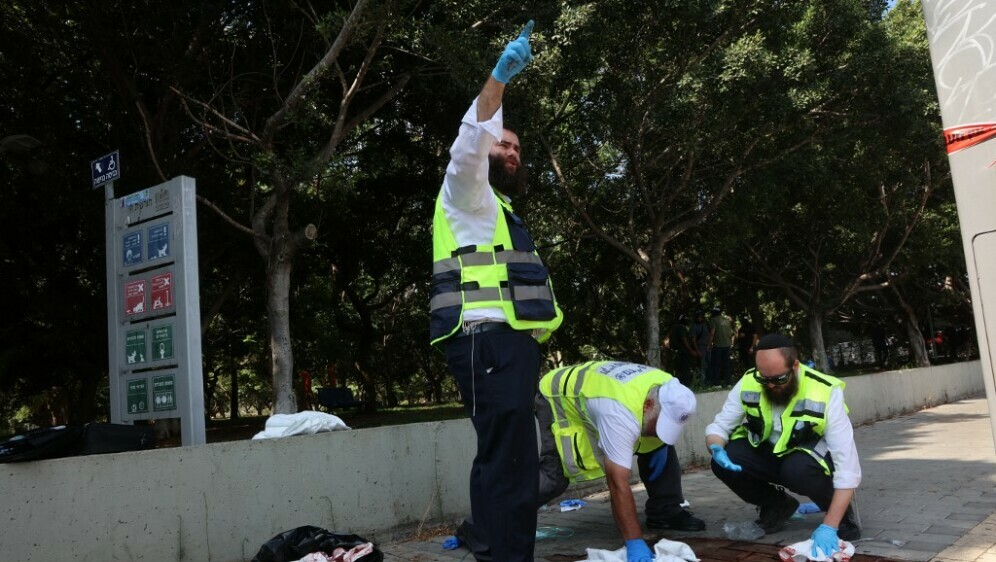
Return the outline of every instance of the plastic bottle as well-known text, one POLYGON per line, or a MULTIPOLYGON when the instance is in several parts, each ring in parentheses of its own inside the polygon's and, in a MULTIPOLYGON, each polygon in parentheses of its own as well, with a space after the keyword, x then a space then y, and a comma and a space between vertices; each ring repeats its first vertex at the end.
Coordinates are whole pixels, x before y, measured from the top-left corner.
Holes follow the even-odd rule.
POLYGON ((741 540, 752 541, 765 536, 765 531, 758 526, 754 521, 745 521, 743 522, 728 522, 724 523, 723 528, 725 534, 728 539, 735 540, 741 540))

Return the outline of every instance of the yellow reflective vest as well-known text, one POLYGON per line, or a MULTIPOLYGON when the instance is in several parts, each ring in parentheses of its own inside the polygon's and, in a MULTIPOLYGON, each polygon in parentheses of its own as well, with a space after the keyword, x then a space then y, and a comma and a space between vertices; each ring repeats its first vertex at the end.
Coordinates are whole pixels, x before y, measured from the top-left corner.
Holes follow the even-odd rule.
MULTIPOLYGON (((566 477, 572 481, 584 481, 604 477, 604 454, 598 447, 598 434, 587 410, 587 398, 611 398, 629 409, 642 429, 644 417, 644 403, 651 388, 664 384, 673 378, 671 374, 649 366, 613 361, 591 361, 583 364, 552 370, 540 379, 540 392, 549 403, 553 414, 553 422, 551 427, 566 477)), ((643 436, 636 444, 634 453, 652 451, 664 445, 658 438, 643 436)))
MULTIPOLYGON (((796 451, 802 451, 813 457, 823 468, 826 474, 831 474, 824 455, 814 450, 826 431, 826 413, 831 390, 839 387, 842 391, 846 385, 840 379, 818 372, 800 363, 798 369, 799 389, 781 414, 781 435, 773 447, 773 454, 780 456, 796 451)), ((743 423, 731 434, 731 440, 746 438, 755 447, 768 440, 773 430, 773 414, 771 406, 763 391, 763 386, 753 378, 754 369, 745 374, 740 383, 740 399, 745 415, 743 423)))
POLYGON ((517 330, 540 330, 539 342, 546 341, 562 322, 563 315, 555 299, 549 273, 539 256, 522 220, 514 214, 508 202, 497 193, 493 193, 498 205, 495 233, 490 246, 474 245, 458 247, 445 213, 441 192, 436 203, 433 226, 433 270, 430 295, 430 338, 433 346, 452 335, 461 327, 464 311, 477 308, 501 308, 510 326, 517 330))

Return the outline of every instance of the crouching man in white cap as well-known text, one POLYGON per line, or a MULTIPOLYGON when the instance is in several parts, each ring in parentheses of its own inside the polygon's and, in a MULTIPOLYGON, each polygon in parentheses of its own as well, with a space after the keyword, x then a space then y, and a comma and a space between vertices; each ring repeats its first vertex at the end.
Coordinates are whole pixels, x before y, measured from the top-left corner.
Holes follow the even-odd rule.
POLYGON ((683 531, 702 531, 706 524, 682 507, 681 470, 674 447, 687 421, 696 411, 696 396, 669 373, 648 366, 612 361, 593 361, 551 371, 541 378, 536 407, 541 435, 540 484, 539 498, 541 505, 563 493, 569 483, 607 477, 613 516, 626 542, 627 562, 653 561, 653 555, 644 539, 629 482, 635 453, 640 477, 646 487, 649 498, 645 506, 648 529, 667 529, 683 531))

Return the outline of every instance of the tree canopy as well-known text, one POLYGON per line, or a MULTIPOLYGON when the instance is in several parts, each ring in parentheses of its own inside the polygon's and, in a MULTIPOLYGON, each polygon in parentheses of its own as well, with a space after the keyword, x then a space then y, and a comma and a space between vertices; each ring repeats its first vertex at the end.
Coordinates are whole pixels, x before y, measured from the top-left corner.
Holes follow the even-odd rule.
POLYGON ((1 189, 0 282, 7 297, 0 307, 0 412, 10 425, 95 420, 107 415, 107 383, 103 201, 86 183, 89 160, 118 148, 124 164, 118 197, 182 174, 197 178, 205 383, 209 416, 292 411, 302 407, 303 371, 318 384, 349 384, 368 406, 451 401, 457 394, 440 354, 428 346, 428 289, 433 205, 460 120, 502 49, 527 19, 535 19, 534 62, 508 86, 505 119, 519 130, 530 175, 530 197, 518 204, 551 271, 557 296, 566 314, 564 325, 544 348, 549 366, 592 358, 615 358, 661 365, 666 326, 702 307, 749 315, 768 332, 792 325, 803 352, 829 370, 828 347, 885 320, 913 349, 913 361, 929 361, 921 332, 934 320, 970 324, 971 309, 920 4, 903 0, 887 10, 883 0, 707 0, 548 2, 496 6, 479 1, 155 2, 14 0, 0 5, 1 189))

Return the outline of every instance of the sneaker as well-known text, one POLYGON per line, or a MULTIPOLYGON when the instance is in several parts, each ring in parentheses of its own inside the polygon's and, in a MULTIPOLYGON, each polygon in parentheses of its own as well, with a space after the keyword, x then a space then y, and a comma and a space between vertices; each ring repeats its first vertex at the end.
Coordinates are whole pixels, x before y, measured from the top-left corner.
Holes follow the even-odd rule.
POLYGON ((648 529, 653 530, 701 531, 705 529, 706 525, 704 521, 695 517, 688 511, 684 509, 677 514, 671 517, 663 519, 652 519, 648 517, 646 522, 648 529))
POLYGON ((796 511, 799 505, 798 500, 783 491, 773 504, 765 506, 761 506, 759 510, 759 518, 755 521, 768 535, 784 528, 785 524, 796 511))

